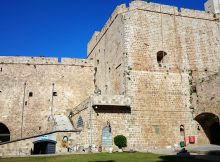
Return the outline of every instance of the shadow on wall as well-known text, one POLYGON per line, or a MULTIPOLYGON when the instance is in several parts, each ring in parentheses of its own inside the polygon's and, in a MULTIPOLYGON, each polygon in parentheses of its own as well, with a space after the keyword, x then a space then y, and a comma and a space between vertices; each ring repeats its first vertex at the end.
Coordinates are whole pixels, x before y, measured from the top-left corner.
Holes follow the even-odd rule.
POLYGON ((124 114, 125 113, 129 114, 131 113, 131 109, 130 107, 120 106, 113 106, 105 105, 101 105, 99 106, 95 106, 94 109, 96 113, 120 113, 124 114))

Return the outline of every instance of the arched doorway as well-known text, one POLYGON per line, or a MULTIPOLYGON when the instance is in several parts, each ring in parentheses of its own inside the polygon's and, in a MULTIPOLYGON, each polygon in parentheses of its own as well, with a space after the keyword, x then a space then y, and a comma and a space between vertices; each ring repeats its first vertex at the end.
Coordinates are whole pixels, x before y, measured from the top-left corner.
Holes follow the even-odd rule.
POLYGON ((0 143, 3 142, 11 141, 10 140, 10 132, 6 125, 5 125, 2 123, 0 123, 0 143))
POLYGON ((56 150, 56 141, 48 140, 41 140, 33 142, 34 143, 34 147, 33 154, 55 154, 56 150))
POLYGON ((209 140, 211 144, 215 144, 220 145, 220 130, 219 117, 216 115, 212 113, 203 113, 196 116, 195 120, 200 124, 209 140))
POLYGON ((102 144, 103 148, 107 148, 112 147, 112 136, 111 127, 107 126, 104 128, 103 127, 102 134, 102 144))

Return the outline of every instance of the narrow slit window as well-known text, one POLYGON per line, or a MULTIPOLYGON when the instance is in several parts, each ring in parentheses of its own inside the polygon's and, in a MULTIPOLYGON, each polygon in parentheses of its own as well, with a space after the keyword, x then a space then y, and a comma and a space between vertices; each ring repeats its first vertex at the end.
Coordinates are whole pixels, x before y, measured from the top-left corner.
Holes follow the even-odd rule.
POLYGON ((161 51, 157 52, 157 61, 160 67, 162 66, 162 63, 164 63, 164 57, 168 54, 164 51, 161 51))
POLYGON ((33 92, 29 92, 29 97, 33 97, 33 92))

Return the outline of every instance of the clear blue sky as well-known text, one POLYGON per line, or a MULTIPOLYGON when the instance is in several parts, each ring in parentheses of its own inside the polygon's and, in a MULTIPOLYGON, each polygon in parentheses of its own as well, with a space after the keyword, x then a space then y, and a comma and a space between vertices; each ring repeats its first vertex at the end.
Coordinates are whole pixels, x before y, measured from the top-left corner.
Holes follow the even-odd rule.
MULTIPOLYGON (((67 57, 86 58, 86 53, 87 43, 91 37, 94 31, 101 29, 117 5, 124 3, 128 4, 132 0, 0 0, 0 56, 40 56, 63 57, 67 57)), ((153 2, 172 5, 180 7, 202 10, 204 9, 203 5, 206 0, 150 0, 153 2)))

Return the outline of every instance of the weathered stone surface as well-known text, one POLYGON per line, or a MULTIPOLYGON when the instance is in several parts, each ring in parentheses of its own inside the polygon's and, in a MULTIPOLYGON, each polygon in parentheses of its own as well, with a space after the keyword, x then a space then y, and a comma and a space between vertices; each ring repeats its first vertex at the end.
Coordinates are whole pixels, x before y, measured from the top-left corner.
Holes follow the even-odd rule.
MULTIPOLYGON (((17 139, 21 138, 22 113, 23 115, 22 138, 52 131, 54 127, 53 115, 66 115, 77 132, 65 133, 57 135, 58 148, 61 153, 67 151, 66 147, 61 147, 63 136, 68 136, 71 141, 67 144, 71 148, 77 148, 81 146, 86 149, 90 146, 97 151, 99 147, 108 150, 103 144, 102 135, 104 128, 109 128, 112 137, 123 133, 128 139, 128 149, 140 150, 144 151, 178 144, 189 136, 195 136, 197 145, 208 143, 207 133, 195 119, 203 113, 216 114, 216 119, 220 117, 220 71, 220 32, 218 16, 200 11, 184 9, 179 10, 175 7, 139 1, 133 1, 127 9, 125 5, 118 6, 101 31, 94 34, 88 45, 88 59, 72 59, 64 58, 60 64, 54 58, 32 58, 0 57, 0 122, 6 124, 10 130, 12 139, 17 139), (57 96, 52 97, 53 86, 57 96), (33 96, 29 98, 29 92, 33 92, 33 96), (179 130, 184 126, 184 132, 179 130)), ((0 147, 7 147, 7 145, 0 145, 0 147)), ((207 126, 210 122, 204 124, 207 126)))
POLYGON ((0 66, 1 70, 0 75, 0 106, 0 122, 6 124, 10 131, 12 140, 28 137, 52 131, 53 129, 53 115, 61 115, 66 113, 66 109, 71 109, 78 105, 80 102, 93 93, 94 89, 92 81, 93 77, 93 68, 90 60, 70 59, 63 64, 56 61, 56 59, 42 58, 31 58, 9 57, 0 57, 0 66), (53 90, 57 94, 53 96, 53 90), (32 91, 32 96, 29 95, 32 91))

